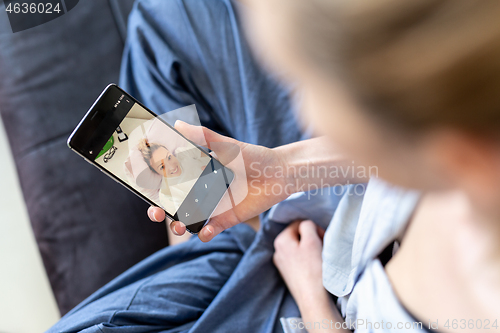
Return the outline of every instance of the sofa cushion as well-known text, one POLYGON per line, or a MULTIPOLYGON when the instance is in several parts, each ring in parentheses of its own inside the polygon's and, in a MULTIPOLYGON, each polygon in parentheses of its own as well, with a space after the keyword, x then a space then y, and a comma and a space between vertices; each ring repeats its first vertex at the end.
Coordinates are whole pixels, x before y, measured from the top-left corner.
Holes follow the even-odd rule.
POLYGON ((105 86, 111 82, 117 82, 124 42, 120 20, 126 23, 126 15, 132 6, 133 0, 86 0, 80 2, 70 12, 45 24, 17 33, 0 33, 0 111, 10 143, 35 236, 61 313, 65 313, 90 294, 135 263, 167 245, 167 238, 164 223, 158 224, 149 221, 146 214, 147 204, 66 148, 66 139, 105 86))

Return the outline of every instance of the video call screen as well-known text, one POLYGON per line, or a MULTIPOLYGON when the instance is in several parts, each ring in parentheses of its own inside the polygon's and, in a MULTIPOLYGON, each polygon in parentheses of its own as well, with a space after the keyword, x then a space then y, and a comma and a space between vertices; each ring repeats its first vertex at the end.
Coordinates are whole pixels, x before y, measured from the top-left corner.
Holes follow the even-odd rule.
POLYGON ((139 105, 135 103, 94 161, 112 173, 126 183, 172 215, 175 214, 211 159, 207 154, 188 141, 159 119, 139 105))

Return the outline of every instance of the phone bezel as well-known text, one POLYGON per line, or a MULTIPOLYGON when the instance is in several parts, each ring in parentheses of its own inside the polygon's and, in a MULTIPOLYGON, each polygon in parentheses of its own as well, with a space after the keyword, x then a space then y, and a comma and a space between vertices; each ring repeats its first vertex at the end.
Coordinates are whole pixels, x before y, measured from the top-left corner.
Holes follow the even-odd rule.
POLYGON ((186 225, 186 230, 192 234, 196 234, 201 230, 203 226, 207 224, 211 216, 219 204, 235 178, 232 170, 223 165, 219 161, 202 149, 196 144, 187 138, 179 132, 172 126, 163 120, 155 113, 149 109, 140 102, 117 85, 113 83, 111 83, 104 89, 72 132, 67 141, 68 147, 83 158, 115 181, 124 186, 150 205, 161 208, 165 211, 167 218, 171 221, 176 221, 175 216, 177 212, 173 215, 168 212, 157 204, 122 180, 110 171, 106 169, 96 162, 88 158, 72 144, 72 140, 77 132, 81 131, 83 125, 98 104, 109 89, 115 88, 122 92, 126 96, 136 103, 173 130, 179 135, 192 144, 209 157, 222 165, 224 178, 226 183, 226 190, 221 195, 215 206, 211 210, 212 213, 208 216, 206 220, 197 223, 186 225), (230 179, 228 182, 227 172, 231 175, 230 179))

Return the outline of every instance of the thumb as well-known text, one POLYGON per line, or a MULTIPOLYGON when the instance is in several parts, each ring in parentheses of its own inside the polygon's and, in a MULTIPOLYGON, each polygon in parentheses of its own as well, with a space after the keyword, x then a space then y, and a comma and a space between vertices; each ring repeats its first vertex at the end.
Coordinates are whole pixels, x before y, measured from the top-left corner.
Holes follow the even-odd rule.
POLYGON ((227 165, 233 161, 237 157, 241 150, 241 143, 236 140, 217 133, 205 127, 192 125, 180 120, 177 120, 174 125, 175 129, 187 138, 197 145, 210 148, 216 154, 217 158, 223 165, 227 165))
POLYGON ((215 142, 232 142, 235 140, 219 134, 203 126, 192 125, 180 120, 177 120, 174 125, 174 128, 183 135, 197 145, 207 147, 211 149, 211 144, 215 142))

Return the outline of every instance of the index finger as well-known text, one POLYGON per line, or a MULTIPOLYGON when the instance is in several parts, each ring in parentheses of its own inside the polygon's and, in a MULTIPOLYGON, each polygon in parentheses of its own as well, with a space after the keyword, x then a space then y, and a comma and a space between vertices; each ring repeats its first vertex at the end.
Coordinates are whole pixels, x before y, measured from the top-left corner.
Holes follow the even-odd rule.
POLYGON ((151 205, 148 209, 147 214, 151 221, 156 222, 163 222, 165 219, 166 215, 164 210, 158 207, 152 206, 151 205))
POLYGON ((299 229, 300 221, 296 221, 291 223, 277 236, 279 237, 283 237, 298 243, 299 241, 299 229))

